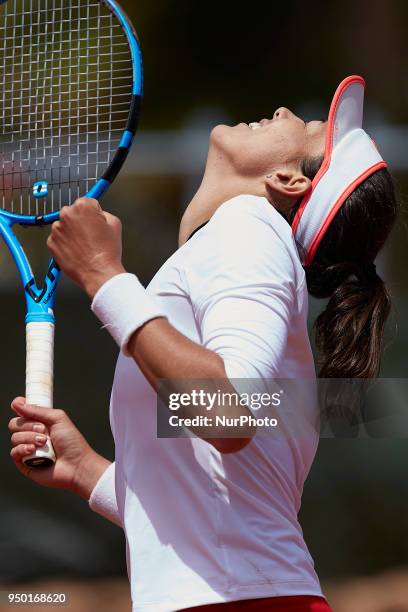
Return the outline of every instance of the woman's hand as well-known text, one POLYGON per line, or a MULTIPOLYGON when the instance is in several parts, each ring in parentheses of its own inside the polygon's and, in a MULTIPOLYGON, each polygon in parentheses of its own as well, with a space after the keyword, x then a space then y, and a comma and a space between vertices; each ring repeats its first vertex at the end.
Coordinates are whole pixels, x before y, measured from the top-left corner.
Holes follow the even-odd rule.
POLYGON ((86 291, 91 299, 102 285, 112 277, 125 271, 121 262, 122 251, 121 224, 118 218, 108 213, 104 212, 96 200, 88 198, 80 198, 71 206, 64 206, 60 212, 60 219, 54 223, 47 244, 54 258, 65 274, 86 291))
POLYGON ((56 409, 39 407, 27 405, 24 398, 20 397, 13 400, 11 407, 17 416, 9 421, 9 430, 12 434, 11 439, 12 447, 11 456, 18 470, 24 475, 36 483, 46 487, 70 490, 84 498, 88 499, 97 481, 111 463, 95 452, 69 418, 64 411, 56 409), (55 465, 48 468, 31 469, 23 463, 23 459, 45 444, 47 437, 51 439, 57 458, 55 465))

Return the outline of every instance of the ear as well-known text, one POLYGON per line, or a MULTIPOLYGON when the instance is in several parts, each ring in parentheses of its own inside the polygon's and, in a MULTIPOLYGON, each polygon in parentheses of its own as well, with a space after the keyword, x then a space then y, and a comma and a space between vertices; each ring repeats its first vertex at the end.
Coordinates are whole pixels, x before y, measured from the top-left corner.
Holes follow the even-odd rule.
POLYGON ((271 199, 295 201, 305 196, 310 189, 312 184, 311 180, 305 176, 298 170, 287 168, 277 168, 272 171, 272 173, 265 178, 265 185, 267 193, 271 198, 271 199))

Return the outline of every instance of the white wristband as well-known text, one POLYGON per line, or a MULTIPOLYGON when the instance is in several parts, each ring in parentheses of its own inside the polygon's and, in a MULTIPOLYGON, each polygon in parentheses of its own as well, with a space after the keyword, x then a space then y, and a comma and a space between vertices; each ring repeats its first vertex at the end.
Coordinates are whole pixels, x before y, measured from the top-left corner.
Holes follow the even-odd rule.
POLYGON ((112 463, 101 476, 95 486, 90 496, 89 502, 88 502, 91 509, 105 518, 119 526, 122 526, 116 499, 115 480, 115 463, 112 463))
POLYGON ((94 297, 91 307, 95 315, 99 318, 103 325, 110 333, 125 355, 129 355, 127 345, 133 333, 147 322, 155 318, 166 316, 145 289, 134 274, 122 273, 111 278, 99 289, 94 297))

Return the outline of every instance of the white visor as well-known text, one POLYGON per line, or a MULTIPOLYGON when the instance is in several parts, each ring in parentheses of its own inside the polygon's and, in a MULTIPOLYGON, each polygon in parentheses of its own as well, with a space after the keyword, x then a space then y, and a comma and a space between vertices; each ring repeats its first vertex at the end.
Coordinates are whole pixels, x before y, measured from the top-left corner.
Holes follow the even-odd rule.
POLYGON ((332 221, 347 198, 364 180, 378 170, 387 166, 373 141, 362 128, 365 81, 361 76, 350 76, 341 82, 334 96, 329 112, 324 160, 320 169, 313 181, 311 189, 303 199, 294 219, 292 226, 296 241, 300 245, 302 261, 305 266, 311 264, 319 245, 332 221))

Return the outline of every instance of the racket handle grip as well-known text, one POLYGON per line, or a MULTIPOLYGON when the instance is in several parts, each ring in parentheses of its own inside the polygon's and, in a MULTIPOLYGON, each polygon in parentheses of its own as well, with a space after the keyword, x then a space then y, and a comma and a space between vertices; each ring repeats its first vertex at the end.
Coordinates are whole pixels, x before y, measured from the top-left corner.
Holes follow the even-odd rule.
MULTIPOLYGON (((54 350, 54 333, 55 327, 53 323, 43 322, 32 322, 27 324, 26 329, 26 400, 28 404, 51 408, 53 407, 53 372, 54 350)), ((24 458, 23 462, 31 468, 49 467, 55 463, 56 459, 55 453, 50 439, 49 438, 44 446, 36 449, 34 453, 24 458)))

